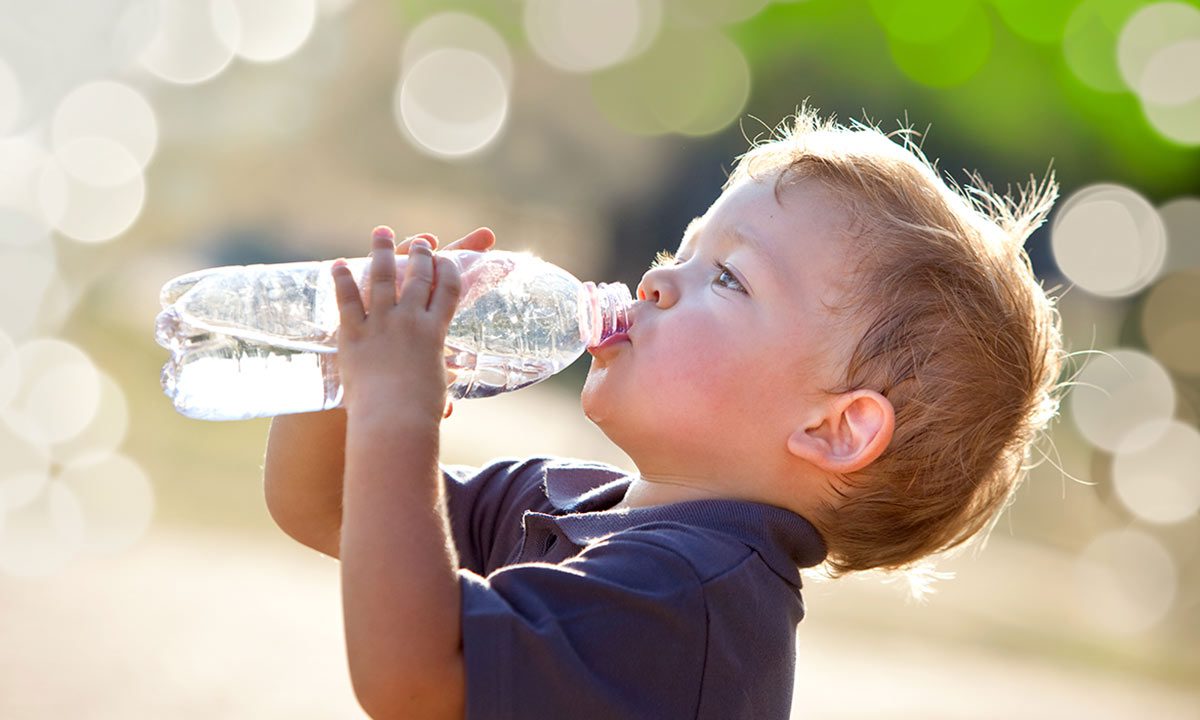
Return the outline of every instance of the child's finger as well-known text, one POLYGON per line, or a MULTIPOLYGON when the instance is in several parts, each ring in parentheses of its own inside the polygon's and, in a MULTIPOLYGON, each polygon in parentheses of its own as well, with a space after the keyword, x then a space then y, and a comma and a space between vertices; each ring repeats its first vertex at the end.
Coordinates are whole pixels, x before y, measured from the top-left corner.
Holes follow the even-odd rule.
POLYGON ((427 240, 432 248, 436 249, 439 243, 436 236, 430 233, 421 233, 408 237, 396 244, 396 255, 406 255, 413 241, 419 238, 423 238, 427 240))
POLYGON ((333 264, 331 268, 335 290, 335 295, 339 309, 340 327, 342 332, 352 332, 364 320, 364 312, 360 292, 344 259, 338 259, 333 264))
POLYGON ((453 250, 458 249, 480 251, 486 251, 491 249, 495 244, 495 235, 493 231, 485 227, 481 227, 452 242, 443 249, 446 250, 453 250))
POLYGON ((430 311, 438 321, 448 326, 456 309, 461 293, 461 276, 455 264, 449 257, 435 256, 436 269, 435 273, 437 280, 429 306, 430 311))
POLYGON ((434 278, 433 255, 429 243, 422 238, 415 238, 409 249, 409 259, 405 275, 396 305, 415 310, 423 310, 427 309, 434 278))
POLYGON ((369 313, 382 313, 395 304, 396 299, 395 282, 396 282, 394 232, 386 226, 380 226, 375 228, 372 234, 372 261, 370 265, 370 280, 371 288, 369 313))

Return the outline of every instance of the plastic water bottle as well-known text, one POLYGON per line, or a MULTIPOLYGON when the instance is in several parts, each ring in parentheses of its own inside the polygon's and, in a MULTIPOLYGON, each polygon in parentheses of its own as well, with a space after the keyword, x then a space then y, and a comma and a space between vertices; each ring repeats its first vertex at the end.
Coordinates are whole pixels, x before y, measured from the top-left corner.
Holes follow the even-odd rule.
MULTIPOLYGON (((336 357, 336 330, 340 321, 329 261, 210 268, 178 277, 162 286, 155 340, 172 353, 161 374, 162 387, 180 413, 196 419, 233 420, 321 410, 341 406, 343 394, 336 357)), ((447 334, 444 359, 454 378, 447 395, 455 399, 486 397, 531 385, 565 368, 591 346, 627 329, 632 296, 627 285, 583 283, 561 268, 525 252, 453 250, 438 253, 452 258, 461 272, 463 291, 447 334)), ((366 300, 369 296, 369 256, 346 261, 366 300)), ((408 257, 397 256, 397 278, 402 278, 408 257)))

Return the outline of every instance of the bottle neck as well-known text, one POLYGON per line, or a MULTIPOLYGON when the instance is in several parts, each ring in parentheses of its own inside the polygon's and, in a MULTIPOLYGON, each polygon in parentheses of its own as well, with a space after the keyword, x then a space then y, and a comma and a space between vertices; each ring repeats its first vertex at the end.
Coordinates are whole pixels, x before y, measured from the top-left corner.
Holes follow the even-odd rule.
POLYGON ((589 347, 598 345, 612 335, 625 332, 629 326, 629 310, 634 301, 629 287, 623 283, 597 283, 588 282, 584 284, 588 291, 592 320, 586 340, 589 347))

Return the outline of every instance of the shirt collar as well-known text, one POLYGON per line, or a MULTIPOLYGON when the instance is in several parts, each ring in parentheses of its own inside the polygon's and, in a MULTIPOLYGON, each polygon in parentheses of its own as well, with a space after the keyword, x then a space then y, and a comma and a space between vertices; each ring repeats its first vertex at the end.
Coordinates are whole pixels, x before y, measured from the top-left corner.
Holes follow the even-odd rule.
POLYGON ((551 505, 558 510, 556 524, 571 541, 581 546, 600 538, 631 527, 655 521, 674 521, 715 530, 733 536, 755 550, 775 573, 796 586, 801 586, 799 568, 816 566, 827 557, 826 545, 814 526, 803 517, 789 510, 758 502, 730 499, 709 499, 688 501, 616 511, 607 510, 623 498, 631 480, 628 475, 611 466, 594 463, 579 463, 568 466, 549 466, 545 468, 544 488, 551 505))

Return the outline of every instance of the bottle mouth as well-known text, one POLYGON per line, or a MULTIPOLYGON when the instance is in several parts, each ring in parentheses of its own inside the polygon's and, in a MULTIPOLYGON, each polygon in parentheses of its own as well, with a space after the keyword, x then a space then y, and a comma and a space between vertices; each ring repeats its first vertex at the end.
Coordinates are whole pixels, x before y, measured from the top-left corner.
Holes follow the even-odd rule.
POLYGON ((588 347, 595 347, 613 335, 626 333, 631 325, 630 308, 633 304, 632 294, 628 286, 623 283, 593 283, 589 281, 585 285, 589 292, 592 315, 590 326, 590 337, 586 339, 588 347))

